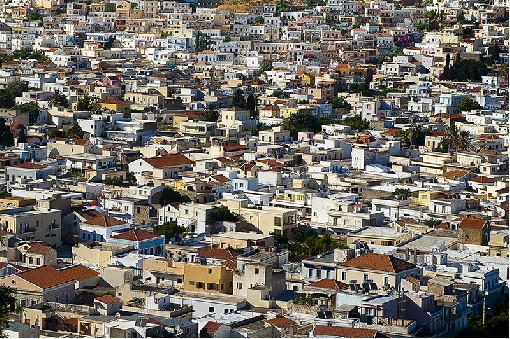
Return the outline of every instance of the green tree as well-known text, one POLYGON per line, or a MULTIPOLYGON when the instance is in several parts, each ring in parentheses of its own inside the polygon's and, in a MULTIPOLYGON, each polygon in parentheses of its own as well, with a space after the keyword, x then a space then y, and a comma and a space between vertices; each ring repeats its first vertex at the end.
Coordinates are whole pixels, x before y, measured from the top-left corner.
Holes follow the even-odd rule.
POLYGON ((84 137, 84 133, 81 127, 76 123, 67 131, 66 136, 69 138, 82 138, 84 137))
POLYGON ((461 111, 468 111, 480 109, 484 108, 480 105, 470 97, 465 97, 467 98, 463 98, 459 104, 458 107, 461 111))
POLYGON ((477 60, 467 59, 461 59, 460 53, 458 53, 455 60, 454 64, 450 68, 448 72, 448 78, 444 74, 443 76, 445 80, 462 81, 480 81, 482 76, 488 75, 489 71, 486 64, 481 61, 477 60))
POLYGON ((5 285, 1 285, 0 288, 0 335, 4 337, 4 330, 8 327, 10 319, 10 313, 16 311, 16 300, 15 296, 16 290, 13 288, 5 285))
POLYGON ((260 16, 256 16, 258 17, 255 17, 254 22, 256 24, 264 24, 264 17, 260 16))
POLYGON ((242 89, 238 88, 234 93, 233 98, 233 106, 243 108, 241 109, 245 109, 246 107, 246 100, 244 96, 244 92, 242 89))
POLYGON ((196 36, 195 39, 195 53, 199 53, 205 50, 207 50, 210 44, 210 42, 207 36, 199 31, 196 36))
POLYGON ((499 47, 498 43, 494 42, 490 44, 487 49, 487 60, 489 64, 493 64, 498 62, 499 60, 499 54, 501 53, 501 49, 499 47))
POLYGON ((394 192, 392 193, 394 197, 395 197, 400 200, 406 200, 410 197, 411 193, 412 192, 408 189, 396 188, 394 192))
POLYGON ((116 4, 114 3, 107 3, 106 2, 104 11, 107 12, 115 12, 116 10, 116 4))
POLYGON ((441 222, 441 220, 439 220, 431 218, 432 219, 427 219, 423 221, 423 224, 429 227, 434 227, 440 224, 441 222))
POLYGON ((1 117, 0 118, 0 145, 6 147, 14 146, 14 138, 10 129, 6 124, 5 118, 1 117))
POLYGON ((285 130, 289 130, 292 137, 297 138, 298 132, 306 131, 313 132, 317 132, 321 130, 321 125, 320 121, 317 116, 308 111, 300 110, 295 113, 284 119, 282 125, 285 130))
POLYGON ((217 107, 216 103, 210 103, 204 111, 201 117, 202 120, 204 121, 213 122, 217 122, 219 118, 220 115, 218 110, 217 107))
POLYGON ((178 225, 177 222, 172 221, 170 222, 166 222, 161 225, 159 225, 155 226, 153 230, 156 235, 164 235, 166 243, 167 243, 173 238, 177 236, 182 238, 182 233, 186 231, 187 230, 183 227, 178 225))
POLYGON ((362 119, 360 115, 357 115, 353 117, 348 117, 337 122, 342 125, 350 126, 353 130, 360 131, 366 130, 369 126, 370 122, 365 119, 362 119))
POLYGON ((162 192, 159 202, 159 204, 164 206, 169 204, 176 203, 182 203, 191 202, 191 200, 189 197, 178 192, 169 187, 165 186, 165 187, 162 192))
POLYGON ((210 211, 207 217, 207 224, 210 225, 214 225, 216 222, 221 221, 236 222, 240 220, 240 217, 236 214, 232 213, 226 206, 214 206, 210 211))
POLYGON ((103 48, 105 50, 110 50, 113 46, 114 43, 116 39, 114 36, 110 36, 108 40, 105 43, 104 41, 103 48))
POLYGON ((334 97, 331 101, 333 108, 342 108, 350 110, 352 109, 352 107, 344 98, 338 97, 334 97))
POLYGON ((111 176, 113 177, 108 177, 103 180, 103 184, 107 185, 116 186, 121 185, 123 182, 123 178, 120 176, 111 176))
POLYGON ((273 67, 272 66, 272 62, 270 61, 265 60, 261 62, 260 67, 260 73, 267 71, 271 71, 273 67))
POLYGON ((256 100, 253 94, 254 93, 250 93, 247 98, 246 103, 246 109, 250 111, 252 113, 254 113, 256 109, 256 100))
POLYGON ((277 0, 276 5, 276 15, 279 16, 282 12, 286 12, 290 11, 289 6, 288 8, 287 4, 285 0, 277 0))
POLYGON ((40 111, 39 105, 37 101, 33 101, 19 105, 16 107, 19 111, 23 113, 27 113, 29 116, 29 122, 30 124, 34 124, 37 122, 40 111))
POLYGON ((22 128, 19 133, 17 141, 19 142, 17 143, 26 143, 27 141, 27 136, 25 130, 25 128, 22 128))
POLYGON ((21 96, 23 92, 27 92, 29 88, 27 83, 23 82, 13 82, 9 83, 5 89, 0 90, 0 108, 11 108, 15 107, 15 98, 21 96))
POLYGON ((53 91, 55 92, 51 95, 50 100, 50 104, 52 107, 56 107, 60 106, 68 108, 69 106, 69 102, 66 96, 57 89, 57 90, 53 91))
POLYGON ((443 142, 445 142, 448 148, 449 153, 454 149, 456 152, 460 150, 468 150, 471 146, 471 136, 469 132, 465 131, 459 131, 455 124, 453 122, 452 125, 446 129, 443 142))
POLYGON ((79 99, 77 103, 76 108, 79 111, 92 111, 94 107, 92 100, 88 95, 85 95, 79 99))
POLYGON ((135 174, 132 172, 127 172, 126 175, 126 180, 131 184, 135 184, 137 181, 135 174))

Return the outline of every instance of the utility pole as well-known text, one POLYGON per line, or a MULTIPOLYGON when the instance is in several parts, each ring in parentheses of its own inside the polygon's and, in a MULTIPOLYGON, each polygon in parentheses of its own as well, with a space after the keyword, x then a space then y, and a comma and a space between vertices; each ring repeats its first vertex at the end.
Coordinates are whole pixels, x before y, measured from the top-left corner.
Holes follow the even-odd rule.
POLYGON ((488 293, 484 292, 483 298, 483 302, 482 319, 482 324, 485 325, 486 313, 486 298, 487 294, 488 293))

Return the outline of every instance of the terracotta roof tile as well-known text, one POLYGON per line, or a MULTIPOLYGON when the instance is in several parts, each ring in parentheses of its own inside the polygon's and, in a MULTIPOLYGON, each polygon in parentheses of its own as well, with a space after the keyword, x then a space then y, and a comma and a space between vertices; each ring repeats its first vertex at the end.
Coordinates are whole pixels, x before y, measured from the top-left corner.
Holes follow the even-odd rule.
POLYGON ((33 284, 42 288, 48 288, 69 282, 74 279, 67 274, 48 266, 43 266, 41 267, 25 271, 17 274, 17 276, 33 284))
POLYGON ((94 302, 100 302, 106 304, 110 304, 118 302, 121 302, 121 299, 118 298, 110 295, 105 294, 105 295, 98 297, 97 296, 94 300, 94 302))
POLYGON ((333 326, 317 325, 313 330, 314 335, 318 335, 332 337, 355 338, 372 338, 376 337, 378 332, 376 330, 360 328, 333 326))
POLYGON ((211 335, 215 333, 223 324, 218 322, 208 321, 206 325, 201 329, 211 335))
POLYGON ((494 183, 497 181, 493 178, 491 178, 483 176, 478 176, 469 180, 470 181, 480 183, 494 183))
POLYGON ((236 256, 233 252, 228 249, 214 248, 208 248, 200 252, 200 256, 207 257, 207 258, 224 259, 222 260, 234 259, 237 257, 236 256))
POLYGON ((459 226, 459 228, 479 229, 483 228, 486 224, 488 222, 485 220, 473 217, 465 217, 461 222, 459 226))
POLYGON ((33 243, 35 244, 30 244, 30 248, 28 249, 27 253, 38 254, 46 254, 51 248, 47 246, 43 245, 39 243, 33 243))
POLYGON ((455 171, 450 171, 440 175, 437 175, 438 178, 445 178, 451 180, 455 180, 463 177, 470 173, 469 171, 463 170, 453 170, 455 171))
POLYGON ((100 214, 101 215, 86 220, 84 223, 90 225, 106 227, 125 224, 126 223, 118 219, 100 214))
POLYGON ((334 279, 324 279, 317 281, 310 284, 307 286, 318 288, 329 289, 337 291, 348 289, 350 287, 346 284, 341 282, 334 279))
POLYGON ((267 324, 268 323, 278 328, 284 328, 286 327, 295 325, 297 323, 292 320, 288 318, 282 316, 267 320, 267 324))
POLYGON ((112 237, 114 239, 133 241, 137 242, 138 241, 143 241, 159 237, 159 236, 151 232, 150 232, 140 229, 136 229, 130 230, 126 232, 112 237))
POLYGON ((99 273, 89 268, 82 265, 78 265, 74 266, 61 269, 60 271, 66 274, 71 278, 80 281, 96 276, 99 276, 99 273))
POLYGON ((185 165, 191 165, 194 163, 189 159, 181 154, 167 154, 169 155, 158 156, 160 157, 145 158, 144 160, 148 163, 154 167, 158 168, 165 167, 185 165))
POLYGON ((47 166, 31 162, 26 162, 17 165, 14 167, 25 169, 42 169, 47 168, 47 166))
POLYGON ((358 268, 371 270, 389 272, 393 272, 397 273, 417 267, 413 264, 397 258, 390 255, 382 254, 370 253, 366 253, 366 254, 356 257, 345 262, 341 264, 341 266, 348 267, 358 268))

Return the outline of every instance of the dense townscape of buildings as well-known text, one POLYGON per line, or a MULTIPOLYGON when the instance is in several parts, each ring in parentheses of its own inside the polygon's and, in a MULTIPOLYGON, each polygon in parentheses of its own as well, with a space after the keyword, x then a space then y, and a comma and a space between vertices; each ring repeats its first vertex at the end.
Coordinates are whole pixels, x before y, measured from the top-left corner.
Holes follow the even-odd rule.
POLYGON ((0 3, 0 281, 2 302, 11 297, 10 321, 0 320, 0 327, 8 337, 184 337, 188 338, 319 337, 451 337, 499 328, 495 335, 508 336, 508 302, 509 185, 508 180, 508 2, 504 0, 324 0, 301 2, 127 0, 5 0, 0 3))

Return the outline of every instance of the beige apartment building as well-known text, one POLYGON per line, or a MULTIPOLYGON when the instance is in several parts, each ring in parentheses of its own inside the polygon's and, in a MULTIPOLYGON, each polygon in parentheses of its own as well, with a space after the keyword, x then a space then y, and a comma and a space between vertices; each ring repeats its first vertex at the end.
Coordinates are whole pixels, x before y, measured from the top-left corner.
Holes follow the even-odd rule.
POLYGON ((51 246, 57 247, 61 245, 61 211, 56 209, 17 208, 0 210, 0 228, 8 232, 16 234, 20 240, 31 241, 40 241, 51 246))

